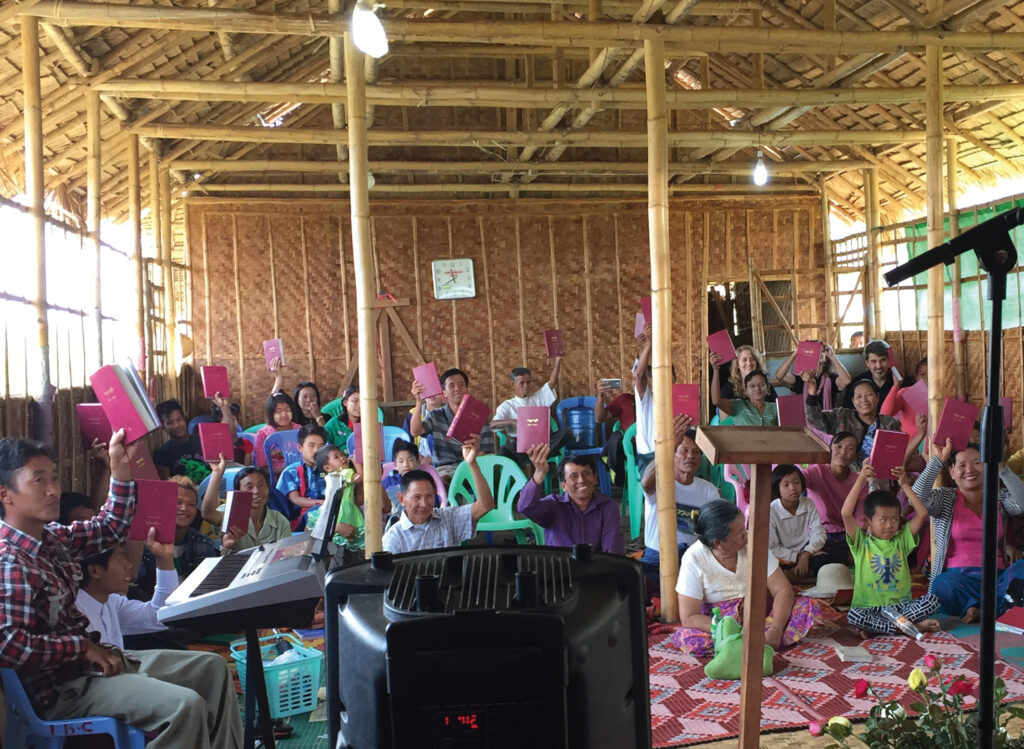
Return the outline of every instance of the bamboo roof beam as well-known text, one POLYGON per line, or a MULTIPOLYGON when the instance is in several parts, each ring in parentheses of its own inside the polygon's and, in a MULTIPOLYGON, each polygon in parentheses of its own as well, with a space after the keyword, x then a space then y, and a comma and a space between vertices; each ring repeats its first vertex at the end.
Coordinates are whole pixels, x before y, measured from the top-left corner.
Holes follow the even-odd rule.
MULTIPOLYGON (((91 76, 95 61, 77 47, 63 29, 44 23, 41 27, 46 36, 52 41, 78 75, 87 78, 91 76)), ((114 97, 101 95, 100 100, 111 112, 114 116, 123 121, 129 120, 129 113, 114 97)))
MULTIPOLYGON (((438 193, 461 193, 484 194, 494 192, 554 192, 627 193, 646 194, 647 183, 538 183, 520 184, 502 183, 382 184, 378 182, 373 189, 373 193, 398 193, 415 194, 438 193)), ((348 193, 351 186, 333 183, 310 184, 266 183, 209 183, 197 188, 188 188, 182 191, 190 196, 211 193, 255 192, 271 194, 276 193, 348 193)), ((719 184, 692 184, 671 186, 670 190, 675 193, 724 195, 729 194, 745 195, 759 192, 777 194, 817 194, 818 190, 813 186, 770 184, 755 189, 747 183, 719 184)))
MULTIPOLYGON (((411 132, 376 129, 367 132, 368 143, 372 146, 433 146, 438 147, 477 146, 574 145, 591 148, 643 148, 647 141, 643 132, 591 131, 564 133, 540 133, 456 130, 411 132)), ((726 131, 704 132, 669 131, 669 146, 690 148, 709 147, 717 148, 762 146, 783 147, 790 145, 874 145, 888 143, 920 143, 924 141, 924 130, 880 131, 792 131, 761 133, 726 131)), ((166 139, 214 140, 240 142, 333 144, 345 139, 345 134, 327 128, 271 128, 159 123, 132 127, 127 130, 145 136, 166 139)))
POLYGON ((1005 167, 1009 168, 1011 172, 1021 172, 1021 166, 1015 164, 996 150, 992 148, 971 132, 960 128, 947 117, 944 121, 945 126, 950 132, 967 141, 990 156, 1005 167))
POLYGON ((40 0, 8 0, 4 7, 0 9, 0 24, 6 23, 17 16, 23 14, 34 6, 38 4, 40 0))
MULTIPOLYGON (((920 49, 929 44, 942 44, 953 49, 1024 51, 1024 32, 950 32, 926 30, 853 32, 770 28, 757 29, 724 27, 681 27, 662 24, 640 24, 611 21, 591 22, 548 21, 447 21, 386 19, 388 35, 393 41, 441 41, 581 47, 593 47, 595 43, 636 48, 646 39, 683 44, 699 51, 725 53, 777 52, 782 47, 789 53, 825 53, 840 55, 890 51, 897 48, 920 49)), ((62 26, 105 26, 123 28, 172 28, 188 31, 294 35, 314 37, 342 34, 347 20, 325 14, 272 13, 216 8, 191 8, 125 5, 71 0, 44 0, 19 12, 62 26)))
MULTIPOLYGON (((516 0, 516 2, 504 2, 497 0, 389 0, 386 7, 393 9, 424 10, 428 9, 498 13, 538 14, 547 17, 551 14, 551 0, 516 0)), ((750 12, 758 8, 759 4, 753 0, 703 0, 691 11, 691 15, 716 17, 734 15, 750 12)), ((636 3, 620 0, 602 0, 602 14, 611 17, 628 18, 636 11, 636 3)), ((558 3, 562 13, 567 16, 574 13, 588 13, 591 5, 584 0, 576 1, 558 3)))

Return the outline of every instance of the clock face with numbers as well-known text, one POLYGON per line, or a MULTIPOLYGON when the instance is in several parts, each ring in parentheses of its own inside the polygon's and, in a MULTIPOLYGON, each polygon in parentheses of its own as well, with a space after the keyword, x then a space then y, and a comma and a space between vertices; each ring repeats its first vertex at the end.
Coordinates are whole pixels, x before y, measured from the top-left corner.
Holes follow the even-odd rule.
POLYGON ((469 258, 446 258, 432 261, 432 272, 435 298, 439 300, 452 299, 473 298, 476 294, 473 261, 469 258))

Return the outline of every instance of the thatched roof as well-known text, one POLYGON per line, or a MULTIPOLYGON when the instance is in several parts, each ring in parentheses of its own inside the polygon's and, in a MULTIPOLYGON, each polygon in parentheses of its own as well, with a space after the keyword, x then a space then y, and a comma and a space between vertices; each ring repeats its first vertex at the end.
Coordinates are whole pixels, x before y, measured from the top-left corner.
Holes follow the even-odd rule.
MULTIPOLYGON (((642 37, 665 39, 673 193, 750 191, 750 170, 760 145, 773 175, 766 191, 826 190, 834 209, 851 218, 862 216, 864 168, 876 169, 883 219, 896 220, 907 210, 923 211, 925 188, 925 43, 943 43, 945 136, 957 139, 961 184, 983 184, 1024 172, 1024 1, 951 0, 939 11, 914 0, 645 0, 562 0, 392 0, 380 12, 391 39, 391 53, 366 67, 372 126, 368 136, 375 197, 641 196, 646 190, 646 121, 642 37)), ((0 189, 6 196, 20 192, 23 178, 19 9, 42 21, 42 82, 47 186, 69 207, 82 202, 86 183, 86 99, 90 87, 101 94, 103 213, 117 218, 127 212, 127 133, 136 131, 171 171, 175 194, 258 195, 345 195, 344 82, 338 64, 331 66, 331 34, 343 29, 345 8, 332 15, 327 4, 305 0, 184 0, 176 3, 9 0, 0 8, 0 189)))

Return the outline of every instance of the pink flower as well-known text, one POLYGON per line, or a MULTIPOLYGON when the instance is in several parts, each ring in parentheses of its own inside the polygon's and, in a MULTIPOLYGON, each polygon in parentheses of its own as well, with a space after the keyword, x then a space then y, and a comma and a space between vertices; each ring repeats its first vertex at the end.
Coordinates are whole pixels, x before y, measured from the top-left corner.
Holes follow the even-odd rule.
POLYGON ((923 660, 925 666, 930 670, 939 670, 941 667, 941 662, 939 658, 932 654, 926 654, 923 660))
POLYGON ((856 697, 861 698, 866 696, 870 687, 869 683, 863 679, 859 679, 854 682, 854 693, 856 697))
POLYGON ((813 721, 808 724, 808 729, 811 735, 816 737, 824 735, 824 728, 821 722, 813 721))

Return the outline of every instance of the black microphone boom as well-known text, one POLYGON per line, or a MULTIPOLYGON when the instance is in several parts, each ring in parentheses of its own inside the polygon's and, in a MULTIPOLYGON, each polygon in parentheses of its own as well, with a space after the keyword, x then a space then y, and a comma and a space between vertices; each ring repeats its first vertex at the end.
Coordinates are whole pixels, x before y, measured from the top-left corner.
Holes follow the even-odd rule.
POLYGON ((950 265, 958 255, 975 248, 979 244, 1001 244, 1008 240, 1010 248, 1014 247, 1008 234, 1010 230, 1024 223, 1024 208, 1015 208, 998 215, 972 228, 947 242, 910 259, 905 263, 885 273, 884 277, 888 286, 893 286, 940 263, 950 265))

